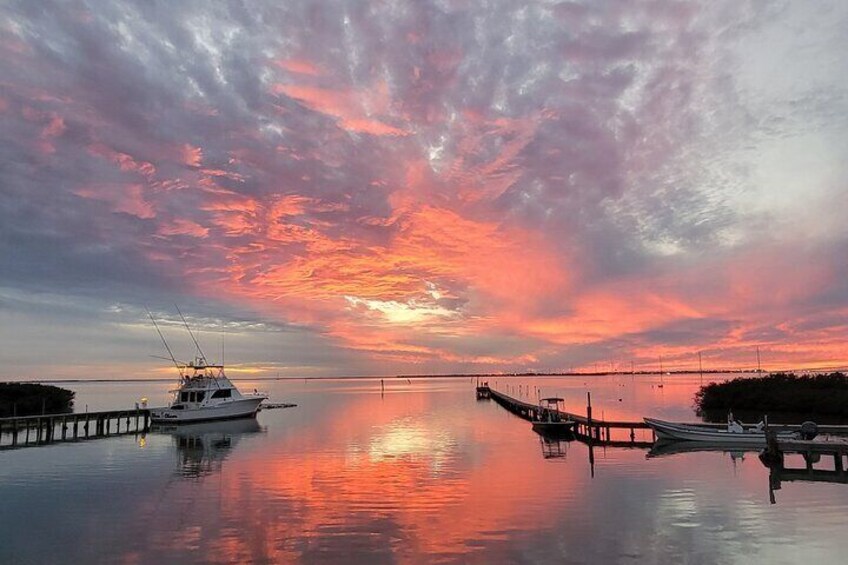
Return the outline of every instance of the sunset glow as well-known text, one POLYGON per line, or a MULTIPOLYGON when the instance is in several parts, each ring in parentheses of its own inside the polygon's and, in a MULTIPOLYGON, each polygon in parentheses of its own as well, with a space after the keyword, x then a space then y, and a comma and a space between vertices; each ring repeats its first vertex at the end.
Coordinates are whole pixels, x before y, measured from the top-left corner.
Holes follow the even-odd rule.
MULTIPOLYGON (((157 337, 145 318, 149 306, 173 335, 178 331, 173 303, 178 303, 216 351, 224 333, 228 357, 244 374, 303 376, 630 369, 697 369, 699 351, 706 368, 756 368, 758 348, 765 369, 848 367, 848 226, 844 211, 848 196, 848 76, 844 71, 848 5, 656 1, 644 2, 504 3, 492 8, 463 3, 387 2, 370 4, 286 2, 248 9, 201 3, 9 3, 0 9, 0 332, 4 377, 159 376, 157 337)), ((378 450, 406 449, 402 439, 388 432, 378 450)))

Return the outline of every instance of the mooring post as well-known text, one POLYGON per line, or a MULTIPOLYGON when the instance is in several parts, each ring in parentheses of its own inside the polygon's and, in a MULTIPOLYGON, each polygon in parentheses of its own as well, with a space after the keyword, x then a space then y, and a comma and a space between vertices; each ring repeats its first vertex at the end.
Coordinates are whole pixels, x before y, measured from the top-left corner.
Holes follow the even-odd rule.
POLYGON ((591 397, 591 393, 587 391, 587 428, 588 434, 591 438, 593 432, 592 421, 592 412, 591 397))
POLYGON ((763 462, 770 466, 779 467, 783 467, 783 455, 780 450, 777 438, 777 431, 769 426, 768 417, 766 414, 764 417, 764 431, 766 439, 766 449, 761 458, 763 462))

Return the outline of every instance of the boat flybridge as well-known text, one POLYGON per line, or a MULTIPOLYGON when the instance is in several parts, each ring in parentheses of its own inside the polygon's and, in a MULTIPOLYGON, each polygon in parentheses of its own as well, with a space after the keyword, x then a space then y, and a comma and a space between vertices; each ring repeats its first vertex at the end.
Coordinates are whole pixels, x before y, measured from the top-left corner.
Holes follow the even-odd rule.
POLYGON ((185 364, 176 364, 180 374, 180 386, 176 389, 169 391, 173 393, 173 402, 166 408, 151 410, 151 420, 155 423, 169 422, 176 423, 229 419, 255 416, 263 400, 268 398, 267 394, 258 392, 242 394, 225 375, 223 365, 208 364, 203 357, 197 357, 193 362, 185 364))
POLYGON ((173 400, 168 407, 151 409, 151 421, 155 423, 183 423, 231 419, 255 416, 262 402, 268 398, 267 394, 255 391, 251 394, 242 394, 225 375, 224 364, 212 364, 208 362, 198 342, 181 312, 180 316, 196 347, 198 354, 191 363, 180 363, 175 358, 152 314, 148 311, 149 316, 154 325, 171 360, 177 369, 180 378, 178 388, 170 391, 173 395, 173 400))

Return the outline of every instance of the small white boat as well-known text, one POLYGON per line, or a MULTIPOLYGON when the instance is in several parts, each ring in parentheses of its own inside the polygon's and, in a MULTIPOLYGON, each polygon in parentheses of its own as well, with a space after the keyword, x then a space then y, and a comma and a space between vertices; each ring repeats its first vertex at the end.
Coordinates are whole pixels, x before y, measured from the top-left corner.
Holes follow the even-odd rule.
POLYGON ((555 397, 540 399, 540 404, 532 421, 532 429, 540 435, 550 437, 561 437, 573 434, 576 422, 564 416, 564 410, 560 409, 564 399, 555 397))
POLYGON ((181 380, 179 388, 171 391, 174 395, 172 403, 168 407, 151 409, 151 422, 156 423, 182 423, 254 417, 263 401, 268 398, 267 394, 255 391, 251 394, 242 394, 225 375, 223 365, 207 364, 203 358, 197 358, 194 362, 186 364, 177 364, 181 380))
MULTIPOLYGON (((760 446, 765 446, 766 438, 763 423, 745 429, 739 422, 730 419, 726 429, 695 424, 674 423, 650 418, 644 418, 645 423, 653 429, 657 437, 661 439, 680 440, 703 442, 711 442, 721 444, 760 446)), ((796 432, 778 432, 777 437, 786 439, 796 437, 796 432)))

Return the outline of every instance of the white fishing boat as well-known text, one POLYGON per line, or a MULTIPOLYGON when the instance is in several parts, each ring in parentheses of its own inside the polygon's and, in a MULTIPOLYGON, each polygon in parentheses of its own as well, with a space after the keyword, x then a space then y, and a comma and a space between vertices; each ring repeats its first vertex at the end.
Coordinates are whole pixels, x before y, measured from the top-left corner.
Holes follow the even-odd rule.
POLYGON ((176 364, 180 374, 180 387, 171 391, 174 399, 168 407, 151 410, 151 421, 155 423, 183 423, 251 417, 255 417, 260 405, 269 396, 259 392, 242 394, 225 375, 223 365, 207 364, 203 358, 197 357, 194 362, 186 364, 176 364))
MULTIPOLYGON (((731 418, 726 428, 693 424, 675 423, 649 418, 644 418, 645 423, 652 428, 659 439, 681 440, 724 444, 758 446, 765 446, 766 440, 764 424, 760 423, 754 426, 750 426, 746 429, 743 425, 731 418)), ((778 438, 796 438, 796 432, 784 431, 776 433, 778 438)))
POLYGON ((255 391, 251 394, 242 394, 225 375, 223 362, 219 364, 209 364, 181 311, 180 316, 197 348, 198 354, 191 363, 181 363, 176 360, 152 314, 148 313, 179 375, 179 388, 170 391, 173 395, 173 400, 168 407, 151 409, 151 422, 156 423, 191 423, 251 417, 255 417, 262 402, 268 398, 267 394, 255 391))

